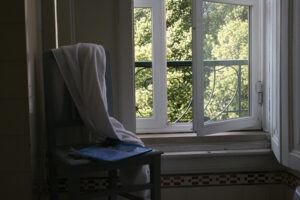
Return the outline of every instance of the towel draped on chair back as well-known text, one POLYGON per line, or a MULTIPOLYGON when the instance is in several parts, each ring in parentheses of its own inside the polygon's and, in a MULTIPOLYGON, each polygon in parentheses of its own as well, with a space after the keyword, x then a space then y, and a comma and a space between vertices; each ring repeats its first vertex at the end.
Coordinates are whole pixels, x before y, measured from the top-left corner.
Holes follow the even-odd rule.
MULTIPOLYGON (((51 146, 60 146, 76 144, 83 144, 91 142, 90 136, 83 123, 76 107, 59 69, 59 67, 52 52, 53 51, 48 51, 43 54, 44 66, 45 66, 44 71, 45 77, 44 75, 46 91, 45 94, 47 99, 46 103, 49 110, 46 114, 47 114, 47 123, 50 124, 52 134, 48 136, 48 140, 50 140, 51 146)), ((112 83, 111 70, 110 57, 108 51, 105 51, 106 57, 106 62, 105 81, 107 89, 106 93, 107 99, 108 105, 107 103, 108 111, 109 115, 112 115, 113 108, 112 103, 112 83)))
POLYGON ((44 65, 45 92, 46 101, 47 105, 46 116, 48 132, 52 134, 47 134, 48 138, 48 145, 50 149, 56 146, 60 146, 80 144, 84 144, 89 142, 89 136, 83 125, 82 121, 79 115, 73 100, 72 99, 59 70, 57 63, 51 51, 48 51, 43 54, 44 65))
POLYGON ((105 81, 106 61, 105 49, 100 45, 82 43, 76 44, 78 45, 64 46, 58 49, 54 49, 53 53, 58 65, 63 78, 75 104, 81 118, 84 124, 92 135, 102 141, 108 138, 116 139, 127 142, 143 145, 142 141, 137 136, 131 132, 126 130, 121 123, 114 118, 109 116, 107 112, 107 108, 106 85, 105 81))

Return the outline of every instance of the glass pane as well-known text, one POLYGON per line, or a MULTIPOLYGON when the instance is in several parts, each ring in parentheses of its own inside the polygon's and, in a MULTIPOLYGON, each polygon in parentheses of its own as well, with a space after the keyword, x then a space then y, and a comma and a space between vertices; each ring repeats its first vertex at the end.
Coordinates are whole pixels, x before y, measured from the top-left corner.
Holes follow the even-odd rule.
POLYGON ((152 23, 151 8, 134 8, 134 31, 135 53, 135 81, 136 103, 136 117, 141 118, 150 118, 153 114, 153 92, 152 69, 152 23))
POLYGON ((203 60, 204 70, 204 118, 206 122, 231 119, 242 117, 249 116, 249 109, 250 105, 249 96, 249 19, 249 7, 247 6, 208 2, 203 1, 203 23, 204 27, 203 32, 203 60))
POLYGON ((166 22, 167 30, 166 34, 167 52, 167 94, 168 100, 167 106, 168 123, 190 122, 192 119, 192 65, 191 61, 192 57, 192 25, 191 4, 191 0, 166 0, 166 22))

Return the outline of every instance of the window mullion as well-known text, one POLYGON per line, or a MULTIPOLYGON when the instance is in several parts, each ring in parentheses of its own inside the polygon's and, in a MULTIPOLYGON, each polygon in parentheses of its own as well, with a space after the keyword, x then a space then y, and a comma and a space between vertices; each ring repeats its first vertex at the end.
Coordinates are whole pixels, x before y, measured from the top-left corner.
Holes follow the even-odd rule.
POLYGON ((148 8, 151 7, 152 9, 153 5, 153 0, 134 0, 134 7, 144 8, 148 8))
POLYGON ((204 113, 203 106, 203 79, 202 75, 203 71, 203 50, 202 46, 203 42, 202 35, 203 22, 202 8, 203 0, 192 0, 192 21, 193 25, 192 40, 193 41, 192 46, 192 62, 193 84, 193 128, 195 132, 199 135, 202 131, 201 130, 204 124, 203 111, 204 113))
POLYGON ((259 2, 255 1, 251 7, 250 18, 250 32, 249 30, 250 35, 249 46, 250 58, 249 62, 250 68, 250 85, 249 83, 250 89, 250 103, 251 115, 252 117, 257 119, 257 121, 261 122, 261 107, 258 103, 258 94, 256 88, 256 84, 258 81, 262 81, 262 77, 261 69, 262 68, 258 67, 263 65, 263 60, 261 56, 263 47, 262 36, 262 32, 258 30, 263 30, 263 20, 260 16, 261 11, 258 9, 263 7, 259 6, 259 2))
POLYGON ((167 95, 166 76, 166 44, 165 40, 166 34, 165 15, 165 11, 164 0, 154 0, 153 3, 153 86, 154 94, 153 92, 154 98, 154 116, 157 128, 165 128, 167 125, 167 98, 166 93, 167 95))

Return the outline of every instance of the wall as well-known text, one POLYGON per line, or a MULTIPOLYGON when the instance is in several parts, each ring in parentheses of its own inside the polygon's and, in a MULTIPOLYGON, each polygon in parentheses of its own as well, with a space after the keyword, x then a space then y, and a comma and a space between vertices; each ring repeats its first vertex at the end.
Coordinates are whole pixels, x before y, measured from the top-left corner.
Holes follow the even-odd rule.
POLYGON ((113 80, 113 102, 114 116, 120 120, 125 126, 129 130, 135 131, 135 119, 134 96, 128 96, 128 94, 134 94, 133 87, 128 87, 123 83, 133 82, 133 53, 132 27, 130 26, 131 22, 131 8, 131 0, 91 0, 87 1, 77 0, 61 0, 57 2, 58 42, 59 46, 64 45, 72 44, 80 42, 96 43, 102 45, 109 51, 112 64, 113 80), (127 108, 125 113, 122 108, 127 108), (128 110, 133 110, 129 114, 128 110), (122 101, 122 99, 126 99, 126 101, 122 101), (130 70, 132 73, 128 73, 130 70), (133 109, 128 109, 129 107, 133 109))
POLYGON ((182 199, 191 200, 197 199, 206 200, 216 200, 220 199, 225 200, 292 200, 293 192, 296 186, 300 184, 300 179, 291 173, 283 171, 277 171, 269 172, 265 171, 263 172, 248 172, 216 173, 197 174, 187 175, 164 175, 162 178, 162 198, 168 200, 166 199, 178 200, 182 199))
POLYGON ((25 16, 25 8, 24 1, 14 0, 1 2, 0 13, 0 41, 1 45, 0 56, 0 140, 0 155, 1 159, 0 172, 0 199, 31 199, 31 170, 30 139, 29 116, 28 86, 27 69, 26 40, 25 33, 26 29, 25 16))
POLYGON ((282 185, 248 185, 246 186, 243 185, 239 186, 220 186, 204 187, 184 188, 180 188, 162 189, 162 200, 222 200, 292 200, 292 190, 286 186, 282 185))
MULTIPOLYGON (((283 171, 272 172, 243 172, 219 173, 185 174, 162 175, 161 183, 162 191, 162 200, 194 200, 198 199, 205 200, 220 200, 218 199, 227 200, 292 200, 293 193, 296 186, 300 184, 300 179, 295 176, 291 173, 283 171)), ((96 192, 100 189, 107 186, 108 183, 106 178, 89 176, 81 179, 81 187, 84 192, 96 192)), ((62 197, 67 197, 67 193, 64 192, 67 190, 66 180, 62 179, 59 186, 62 197)), ((118 198, 123 200, 125 198, 118 198)))
POLYGON ((35 191, 45 187, 45 170, 44 165, 45 161, 45 143, 43 127, 43 122, 44 117, 42 112, 37 112, 37 110, 42 110, 43 106, 43 86, 40 74, 42 74, 42 65, 41 34, 41 30, 40 26, 41 22, 40 10, 41 6, 41 1, 37 0, 25 0, 25 13, 26 35, 26 47, 27 63, 28 85, 29 116, 30 132, 30 138, 31 144, 30 148, 31 152, 31 158, 33 190, 33 198, 38 198, 34 195, 38 194, 35 191))

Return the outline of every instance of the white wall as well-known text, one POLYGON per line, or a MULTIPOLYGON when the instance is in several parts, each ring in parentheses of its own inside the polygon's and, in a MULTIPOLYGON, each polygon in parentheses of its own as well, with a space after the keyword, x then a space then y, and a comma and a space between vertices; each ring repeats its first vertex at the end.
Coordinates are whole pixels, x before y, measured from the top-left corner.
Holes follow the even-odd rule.
POLYGON ((28 45, 25 34, 27 26, 26 19, 27 13, 25 13, 25 1, 10 0, 2 2, 0 9, 0 41, 1 45, 0 56, 0 155, 1 159, 0 172, 0 199, 22 199, 27 200, 31 199, 32 191, 31 177, 32 173, 31 167, 30 142, 30 136, 28 100, 28 87, 27 68, 28 64, 27 55, 27 51, 28 45))
POLYGON ((77 0, 59 0, 57 4, 58 38, 59 46, 64 45, 72 44, 80 42, 97 43, 103 45, 110 53, 112 63, 113 79, 113 85, 114 115, 129 129, 135 131, 135 120, 134 97, 127 94, 135 94, 124 84, 129 80, 133 83, 133 54, 131 18, 131 0, 91 0, 87 1, 77 0), (121 111, 122 108, 127 108, 132 106, 131 113, 121 111), (131 75, 128 75, 128 70, 132 71, 131 75), (121 99, 127 99, 127 101, 121 101, 121 99), (126 71, 126 77, 124 75, 126 71))

